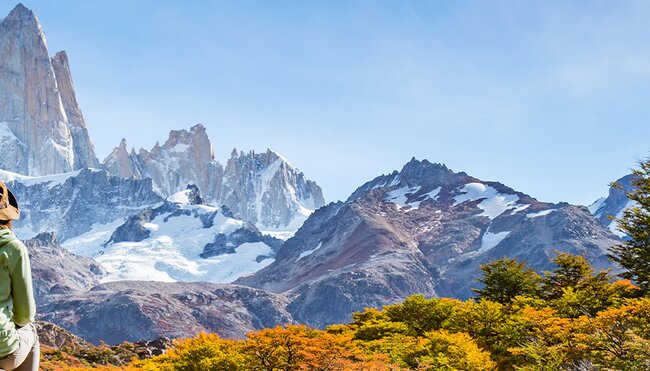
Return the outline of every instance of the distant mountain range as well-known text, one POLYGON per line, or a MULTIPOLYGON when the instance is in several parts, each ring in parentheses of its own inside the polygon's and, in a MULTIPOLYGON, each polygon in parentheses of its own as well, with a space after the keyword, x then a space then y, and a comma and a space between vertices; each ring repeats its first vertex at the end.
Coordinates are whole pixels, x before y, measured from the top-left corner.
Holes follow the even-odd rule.
MULTIPOLYGON (((598 268, 615 268, 606 256, 608 248, 624 237, 608 217, 630 206, 623 190, 616 189, 590 207, 542 202, 498 182, 481 180, 426 160, 412 159, 399 171, 377 177, 360 186, 345 202, 325 203, 320 187, 273 150, 262 153, 235 151, 223 166, 215 158, 205 126, 198 124, 187 130, 173 130, 162 146, 158 143, 150 150, 128 148, 125 138, 103 162, 98 161, 75 95, 67 57, 63 51, 50 58, 42 29, 33 13, 19 4, 0 24, 0 89, 0 140, 6 154, 0 161, 0 175, 20 200, 23 216, 16 224, 16 233, 27 241, 32 257, 40 316, 94 342, 136 341, 161 336, 189 336, 203 330, 239 338, 251 330, 288 323, 305 323, 319 327, 349 320, 353 311, 395 303, 412 294, 468 298, 484 263, 504 257, 518 258, 539 271, 550 269, 548 258, 558 250, 583 255, 598 268)), ((625 187, 630 187, 628 176, 618 181, 625 187)))
POLYGON ((208 202, 219 205, 226 205, 236 215, 264 229, 289 232, 296 230, 313 211, 325 203, 321 188, 314 182, 309 180, 278 153, 268 150, 264 153, 250 152, 246 154, 234 150, 225 167, 215 160, 210 141, 203 125, 199 124, 188 130, 176 130, 171 132, 169 138, 162 146, 157 143, 150 151, 142 149, 136 154, 134 149, 127 151, 125 139, 101 164, 107 171, 120 177, 142 179, 150 178, 153 182, 154 190, 160 195, 169 196, 183 189, 189 184, 197 185, 208 202))
MULTIPOLYGON (((203 125, 197 125, 188 130, 174 130, 162 146, 157 143, 150 151, 142 149, 136 154, 134 149, 127 151, 125 140, 101 163, 97 160, 84 119, 77 101, 67 55, 63 51, 50 58, 44 33, 33 11, 19 3, 0 24, 0 88, 0 140, 4 155, 0 161, 0 169, 22 175, 13 177, 15 181, 26 180, 30 183, 41 182, 36 177, 67 173, 87 168, 103 169, 120 178, 151 179, 154 192, 164 198, 184 189, 189 184, 197 185, 206 199, 217 205, 227 205, 235 215, 260 227, 288 236, 299 227, 309 214, 325 204, 321 188, 314 182, 309 180, 280 155, 270 150, 265 153, 245 153, 234 151, 225 168, 215 160, 210 140, 203 125)), ((30 204, 30 198, 21 198, 25 205, 30 204)), ((41 231, 41 225, 33 225, 34 229, 41 231)), ((65 239, 71 236, 67 234, 59 237, 65 239)))

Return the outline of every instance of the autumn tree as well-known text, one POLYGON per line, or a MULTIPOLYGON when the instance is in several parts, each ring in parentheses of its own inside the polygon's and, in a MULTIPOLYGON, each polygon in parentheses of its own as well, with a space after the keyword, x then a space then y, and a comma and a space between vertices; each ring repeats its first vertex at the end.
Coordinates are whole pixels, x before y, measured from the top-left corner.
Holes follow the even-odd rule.
POLYGON ((394 322, 400 322, 407 325, 413 335, 420 336, 429 331, 441 329, 446 319, 450 317, 454 309, 460 302, 452 299, 438 298, 427 299, 422 295, 413 295, 408 298, 401 304, 386 306, 384 310, 388 319, 394 322))
POLYGON ((549 370, 576 369, 583 358, 583 349, 574 340, 573 319, 558 317, 553 309, 547 307, 542 309, 526 308, 522 311, 523 317, 528 324, 527 336, 520 344, 510 349, 512 354, 523 359, 525 363, 521 364, 516 368, 528 370, 549 370))
POLYGON ((608 271, 595 272, 592 266, 584 257, 564 252, 557 252, 556 256, 550 260, 557 266, 553 271, 545 272, 541 287, 541 294, 550 306, 557 310, 562 316, 577 317, 584 314, 593 315, 599 311, 605 309, 613 303, 617 294, 617 286, 610 283, 611 277, 608 271))
POLYGON ((241 343, 233 340, 221 339, 218 335, 201 333, 194 338, 175 340, 172 348, 165 354, 146 360, 135 362, 134 367, 138 369, 153 371, 174 370, 184 371, 237 370, 244 370, 249 369, 245 366, 250 363, 250 357, 242 351, 241 343))
POLYGON ((582 342, 589 351, 589 358, 596 368, 601 369, 634 370, 650 370, 650 299, 646 298, 627 300, 625 305, 618 308, 612 308, 599 312, 595 317, 584 322, 580 337, 582 342))
POLYGON ((491 358, 489 353, 480 348, 472 338, 467 333, 450 333, 444 330, 425 333, 425 341, 423 345, 423 351, 420 356, 414 359, 415 364, 409 365, 413 368, 432 370, 466 370, 485 371, 496 369, 496 364, 491 358))
POLYGON ((640 288, 642 293, 646 295, 650 293, 650 159, 640 162, 640 168, 633 171, 634 178, 632 182, 633 189, 627 193, 627 197, 634 202, 633 206, 624 210, 622 217, 618 221, 618 228, 628 236, 623 242, 611 248, 611 258, 625 269, 621 276, 634 281, 640 288))

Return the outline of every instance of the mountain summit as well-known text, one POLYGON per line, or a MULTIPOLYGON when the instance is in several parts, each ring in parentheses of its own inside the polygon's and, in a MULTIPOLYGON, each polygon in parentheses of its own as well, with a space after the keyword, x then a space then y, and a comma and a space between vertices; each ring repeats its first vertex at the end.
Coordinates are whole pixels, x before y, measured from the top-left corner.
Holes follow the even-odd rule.
POLYGON ((273 263, 251 276, 242 278, 237 283, 291 295, 292 301, 288 308, 296 320, 320 327, 350 320, 351 312, 393 303, 417 293, 433 296, 470 297, 481 273, 480 266, 493 260, 508 257, 524 261, 538 271, 553 269, 548 259, 557 250, 583 255, 598 268, 610 268, 612 263, 606 257, 608 247, 620 241, 582 206, 542 202, 497 182, 479 180, 462 172, 454 172, 443 165, 413 159, 399 171, 377 177, 363 185, 344 203, 332 203, 314 212, 295 235, 280 248, 273 263))
POLYGON ((32 11, 19 3, 0 23, 0 103, 0 142, 6 155, 0 159, 0 168, 26 175, 46 175, 66 172, 98 164, 88 134, 86 126, 77 103, 65 53, 60 53, 51 59, 48 52, 45 36, 38 20, 32 11))
POLYGON ((188 130, 172 130, 163 146, 158 143, 150 150, 141 149, 136 153, 135 149, 128 150, 125 138, 103 162, 103 167, 113 174, 124 177, 151 178, 157 192, 166 197, 184 189, 189 184, 196 184, 208 202, 218 205, 225 205, 238 217, 257 225, 260 229, 291 232, 297 230, 305 219, 315 210, 325 204, 321 188, 315 182, 308 180, 302 172, 291 165, 284 157, 270 149, 263 153, 233 151, 225 167, 215 160, 211 142, 203 125, 199 123, 188 130))

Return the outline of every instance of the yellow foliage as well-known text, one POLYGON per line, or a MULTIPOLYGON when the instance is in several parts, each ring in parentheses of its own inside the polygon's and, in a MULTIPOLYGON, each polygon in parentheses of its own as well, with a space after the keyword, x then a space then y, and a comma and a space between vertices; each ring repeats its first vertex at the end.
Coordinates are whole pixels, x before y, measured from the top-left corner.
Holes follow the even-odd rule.
MULTIPOLYGON (((223 339, 214 334, 200 334, 193 338, 177 340, 166 354, 146 360, 137 360, 121 369, 158 371, 263 370, 419 370, 479 370, 512 369, 536 370, 583 369, 650 370, 650 298, 634 298, 640 295, 637 287, 627 280, 610 281, 606 272, 595 273, 584 260, 562 254, 555 260, 560 268, 546 275, 544 294, 512 295, 503 303, 484 299, 462 301, 436 298, 428 299, 421 295, 412 296, 402 303, 387 306, 381 309, 369 308, 354 314, 352 323, 329 326, 326 330, 293 325, 264 329, 250 333, 242 340, 223 339)), ((116 357, 112 348, 100 346, 85 353, 80 357, 44 347, 42 370, 80 369, 93 366, 109 370, 118 368, 106 364, 127 354, 116 357)))

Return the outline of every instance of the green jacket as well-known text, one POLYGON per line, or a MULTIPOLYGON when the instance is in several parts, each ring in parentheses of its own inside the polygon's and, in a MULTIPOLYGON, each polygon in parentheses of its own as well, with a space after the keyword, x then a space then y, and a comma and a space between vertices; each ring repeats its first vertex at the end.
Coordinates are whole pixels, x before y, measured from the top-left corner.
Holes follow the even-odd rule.
POLYGON ((16 326, 23 326, 34 321, 35 313, 35 303, 33 295, 31 269, 27 249, 11 230, 5 229, 0 229, 0 358, 12 353, 18 348, 19 340, 16 331, 16 326))

